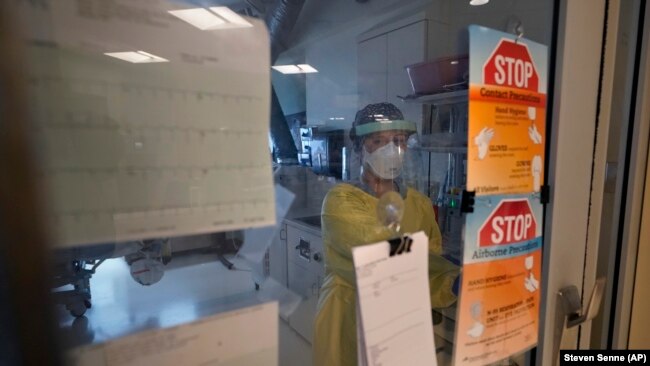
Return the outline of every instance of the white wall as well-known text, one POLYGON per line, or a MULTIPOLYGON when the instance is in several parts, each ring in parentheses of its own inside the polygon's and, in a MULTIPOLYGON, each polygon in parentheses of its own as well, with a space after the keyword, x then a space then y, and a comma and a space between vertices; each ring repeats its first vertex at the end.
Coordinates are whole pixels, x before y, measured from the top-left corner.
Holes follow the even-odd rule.
MULTIPOLYGON (((467 52, 466 25, 478 24, 504 30, 513 13, 524 23, 525 37, 546 44, 550 44, 552 24, 552 1, 522 0, 494 0, 486 5, 478 7, 470 6, 467 0, 371 0, 365 4, 350 0, 307 0, 289 42, 294 45, 286 54, 297 62, 303 60, 318 69, 319 73, 306 76, 306 98, 318 102, 308 107, 308 123, 336 128, 349 128, 357 109, 357 36, 374 27, 391 22, 396 18, 404 17, 427 8, 433 19, 450 25, 453 36, 451 49, 458 54, 467 52), (329 120, 328 117, 345 117, 344 121, 329 120)), ((280 99, 286 115, 301 107, 303 91, 300 76, 281 76, 274 72, 273 79, 281 92, 280 99)), ((429 52, 435 57, 436 52, 429 52)))
MULTIPOLYGON (((336 0, 328 1, 308 0, 294 29, 291 41, 294 46, 281 57, 288 59, 299 59, 315 67, 320 72, 307 75, 305 97, 314 103, 309 103, 307 116, 308 124, 325 126, 329 128, 349 128, 358 109, 357 86, 357 36, 385 20, 404 12, 411 13, 431 2, 419 0, 376 0, 363 4, 350 0, 336 0), (285 54, 302 55, 286 57, 285 54), (329 120, 343 117, 345 120, 329 120)), ((289 100, 298 98, 280 96, 283 107, 290 104, 289 100)), ((295 76, 274 75, 274 86, 277 80, 295 78, 295 76)), ((302 93, 299 87, 292 90, 297 94, 302 93)), ((287 88, 282 93, 292 91, 287 88)))

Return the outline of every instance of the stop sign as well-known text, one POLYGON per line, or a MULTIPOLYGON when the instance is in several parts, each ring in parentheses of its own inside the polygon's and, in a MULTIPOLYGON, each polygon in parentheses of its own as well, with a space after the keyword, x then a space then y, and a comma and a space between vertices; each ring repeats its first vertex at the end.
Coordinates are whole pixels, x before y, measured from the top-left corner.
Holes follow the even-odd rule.
POLYGON ((536 68, 527 46, 521 42, 517 42, 507 39, 502 39, 493 51, 483 66, 483 78, 484 84, 512 87, 538 92, 539 78, 536 68))
POLYGON ((499 245, 505 245, 530 240, 535 238, 536 226, 536 220, 530 204, 527 199, 515 199, 511 200, 502 200, 489 216, 480 228, 478 234, 479 247, 499 245))

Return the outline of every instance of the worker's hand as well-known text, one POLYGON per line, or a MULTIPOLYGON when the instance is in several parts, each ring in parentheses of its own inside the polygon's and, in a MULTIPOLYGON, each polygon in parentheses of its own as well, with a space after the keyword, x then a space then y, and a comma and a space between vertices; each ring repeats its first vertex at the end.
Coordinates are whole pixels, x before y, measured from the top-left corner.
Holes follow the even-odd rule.
POLYGON ((490 142, 494 135, 494 129, 486 127, 484 127, 480 132, 474 139, 475 146, 478 146, 478 158, 481 160, 485 158, 487 154, 490 142))
POLYGON ((536 125, 532 124, 528 129, 529 136, 531 140, 532 140, 534 144, 541 144, 542 142, 542 138, 541 134, 537 131, 536 125))

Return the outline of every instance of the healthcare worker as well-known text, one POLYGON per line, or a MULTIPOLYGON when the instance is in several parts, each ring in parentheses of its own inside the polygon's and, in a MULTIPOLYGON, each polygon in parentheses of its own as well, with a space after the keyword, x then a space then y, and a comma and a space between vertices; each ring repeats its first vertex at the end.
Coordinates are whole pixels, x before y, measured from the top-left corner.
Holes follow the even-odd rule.
POLYGON ((361 158, 361 173, 359 182, 338 184, 328 192, 322 207, 322 230, 325 253, 326 275, 321 289, 314 327, 313 348, 314 366, 357 365, 356 285, 352 254, 353 247, 377 242, 395 237, 398 233, 380 221, 377 211, 379 197, 388 192, 398 192, 404 203, 404 213, 398 229, 400 233, 413 233, 424 230, 429 239, 429 280, 431 305, 435 308, 447 307, 455 303, 456 297, 452 288, 458 276, 458 268, 442 257, 441 233, 437 225, 431 201, 424 195, 414 189, 406 187, 403 180, 408 138, 417 131, 414 122, 405 121, 400 110, 391 103, 370 104, 357 113, 349 136, 361 158))

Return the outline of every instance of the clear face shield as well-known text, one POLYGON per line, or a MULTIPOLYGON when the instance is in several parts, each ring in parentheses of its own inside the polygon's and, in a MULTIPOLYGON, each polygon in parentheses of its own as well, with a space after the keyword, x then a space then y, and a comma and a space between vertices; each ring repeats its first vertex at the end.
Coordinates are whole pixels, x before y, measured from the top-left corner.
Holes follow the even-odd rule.
POLYGON ((424 175, 424 167, 419 150, 419 142, 417 134, 416 125, 412 122, 401 120, 380 120, 375 122, 367 123, 356 127, 356 133, 361 139, 361 165, 360 178, 363 185, 380 200, 376 212, 384 224, 397 230, 403 214, 403 200, 406 196, 408 189, 419 189, 421 185, 420 181, 424 175))
POLYGON ((389 190, 394 190, 400 193, 406 193, 402 190, 416 185, 416 174, 424 168, 418 162, 419 155, 417 150, 418 142, 416 127, 413 122, 401 120, 385 120, 364 124, 356 127, 356 132, 360 139, 361 169, 360 175, 362 182, 368 185, 369 190, 378 193, 389 190))

